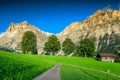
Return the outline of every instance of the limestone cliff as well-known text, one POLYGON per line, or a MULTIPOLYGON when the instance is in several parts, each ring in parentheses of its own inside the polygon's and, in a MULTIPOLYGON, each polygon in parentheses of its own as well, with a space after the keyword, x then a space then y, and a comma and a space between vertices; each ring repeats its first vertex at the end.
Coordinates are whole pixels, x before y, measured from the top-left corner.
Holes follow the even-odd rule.
POLYGON ((103 50, 109 46, 109 45, 114 44, 115 44, 116 41, 114 40, 119 40, 120 28, 120 11, 118 10, 99 10, 97 11, 91 16, 86 20, 85 20, 82 22, 75 22, 71 24, 67 27, 59 34, 58 33, 58 37, 62 42, 65 38, 69 37, 67 38, 70 38, 77 44, 81 39, 86 38, 93 38, 96 44, 97 51, 98 50, 103 50))
MULTIPOLYGON (((60 34, 57 34, 57 37, 60 39, 61 43, 65 40, 66 37, 70 38, 77 44, 81 39, 86 38, 92 38, 95 42, 96 46, 96 50, 99 51, 103 51, 107 48, 111 49, 115 46, 114 45, 120 44, 120 11, 116 10, 98 10, 91 16, 87 19, 82 22, 75 22, 66 27, 60 34)), ((29 30, 34 32, 37 36, 37 45, 39 54, 41 51, 42 53, 42 48, 44 47, 44 43, 46 42, 49 33, 44 32, 40 30, 36 27, 32 25, 28 24, 28 23, 26 20, 25 22, 17 23, 11 23, 8 29, 4 33, 0 35, 0 46, 4 47, 11 48, 15 49, 16 51, 20 51, 20 43, 22 39, 22 34, 23 36, 24 32, 29 30)))
POLYGON ((5 32, 1 35, 0 36, 0 46, 14 49, 17 51, 20 51, 20 43, 22 39, 22 37, 24 33, 25 32, 29 30, 30 31, 32 31, 36 34, 37 38, 37 44, 38 52, 40 53, 42 51, 42 47, 43 47, 45 42, 47 39, 48 35, 42 31, 40 30, 36 27, 32 25, 28 24, 28 22, 26 21, 19 23, 11 23, 9 27, 6 31, 7 32, 5 32))

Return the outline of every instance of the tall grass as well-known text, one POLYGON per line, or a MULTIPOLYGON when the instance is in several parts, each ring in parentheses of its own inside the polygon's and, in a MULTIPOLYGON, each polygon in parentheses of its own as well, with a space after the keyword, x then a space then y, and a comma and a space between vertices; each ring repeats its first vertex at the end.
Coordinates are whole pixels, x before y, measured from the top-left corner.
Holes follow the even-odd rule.
POLYGON ((37 56, 31 55, 17 54, 1 51, 0 52, 0 80, 30 80, 37 76, 38 75, 42 73, 53 66, 55 64, 52 62, 48 62, 44 60, 37 58, 35 57, 37 56))

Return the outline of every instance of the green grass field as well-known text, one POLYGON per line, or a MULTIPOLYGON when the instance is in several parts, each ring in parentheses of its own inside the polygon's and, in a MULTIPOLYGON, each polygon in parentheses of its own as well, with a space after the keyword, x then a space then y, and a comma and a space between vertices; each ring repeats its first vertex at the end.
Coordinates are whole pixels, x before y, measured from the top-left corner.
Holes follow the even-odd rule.
POLYGON ((109 74, 106 74, 94 71, 89 70, 76 67, 66 65, 62 65, 61 70, 61 79, 64 80, 120 80, 120 77, 113 76, 109 74))
POLYGON ((1 51, 0 52, 0 80, 30 80, 38 75, 42 73, 53 66, 54 64, 54 63, 49 61, 43 60, 39 58, 35 57, 37 56, 31 55, 17 54, 1 51))
POLYGON ((1 51, 0 52, 0 80, 30 80, 32 79, 36 76, 42 73, 52 67, 56 63, 61 63, 61 69, 60 71, 61 75, 61 80, 120 80, 120 77, 112 76, 114 75, 106 74, 101 72, 93 71, 96 70, 101 71, 112 73, 120 76, 120 63, 112 63, 97 61, 91 58, 75 57, 57 56, 50 56, 32 55, 18 54, 12 53, 1 51), (90 69, 93 69, 95 70, 89 70, 90 69), (80 67, 84 67, 84 68, 80 68, 80 67), (88 69, 87 69, 86 68, 90 68, 88 69))

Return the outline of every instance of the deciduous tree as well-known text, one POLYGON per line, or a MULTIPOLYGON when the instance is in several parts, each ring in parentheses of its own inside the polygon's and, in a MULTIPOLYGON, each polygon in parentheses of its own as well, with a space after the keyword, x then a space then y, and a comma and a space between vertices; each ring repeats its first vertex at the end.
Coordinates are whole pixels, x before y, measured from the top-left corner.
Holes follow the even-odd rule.
POLYGON ((76 50, 80 57, 81 56, 88 57, 92 57, 94 55, 95 51, 95 43, 91 40, 93 39, 89 39, 85 38, 87 39, 82 39, 77 47, 77 50, 76 50))
POLYGON ((68 55, 73 52, 75 51, 75 45, 72 41, 71 39, 67 38, 66 38, 64 42, 62 44, 62 49, 66 55, 68 55))
POLYGON ((26 31, 23 35, 21 43, 21 46, 22 52, 27 54, 30 53, 37 53, 37 38, 35 34, 31 31, 26 31))
POLYGON ((48 52, 51 52, 51 54, 55 54, 57 52, 61 49, 60 41, 58 39, 55 35, 52 35, 48 37, 48 40, 45 44, 44 48, 43 49, 48 52))

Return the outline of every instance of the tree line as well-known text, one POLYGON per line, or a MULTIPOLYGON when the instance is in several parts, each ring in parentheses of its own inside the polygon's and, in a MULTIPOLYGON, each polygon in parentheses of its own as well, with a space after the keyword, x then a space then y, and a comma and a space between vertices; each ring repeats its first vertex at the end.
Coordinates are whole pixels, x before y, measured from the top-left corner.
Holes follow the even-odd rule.
POLYGON ((89 57, 93 57, 95 53, 95 43, 91 40, 93 39, 88 38, 82 39, 76 46, 74 43, 71 39, 67 38, 61 43, 63 44, 60 44, 60 42, 58 38, 56 37, 58 36, 52 35, 50 37, 49 35, 47 42, 46 42, 44 47, 43 50, 47 51, 45 52, 50 52, 52 56, 53 55, 57 54, 61 49, 64 53, 64 55, 70 55, 71 53, 75 54, 75 52, 77 56, 89 57))
MULTIPOLYGON (((43 48, 44 51, 48 52, 52 55, 56 55, 60 50, 62 50, 64 55, 70 55, 72 53, 78 55, 76 56, 91 57, 95 54, 95 43, 91 40, 93 39, 87 38, 83 39, 79 41, 79 43, 75 45, 75 44, 71 39, 67 38, 61 43, 60 42, 56 35, 52 35, 48 37, 48 39, 43 48)), ((33 33, 35 32, 30 31, 26 31, 23 36, 22 38, 21 45, 21 49, 23 53, 27 54, 31 53, 32 54, 37 54, 37 38, 35 34, 33 33)))

